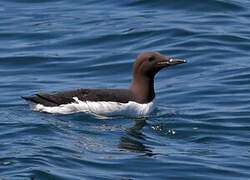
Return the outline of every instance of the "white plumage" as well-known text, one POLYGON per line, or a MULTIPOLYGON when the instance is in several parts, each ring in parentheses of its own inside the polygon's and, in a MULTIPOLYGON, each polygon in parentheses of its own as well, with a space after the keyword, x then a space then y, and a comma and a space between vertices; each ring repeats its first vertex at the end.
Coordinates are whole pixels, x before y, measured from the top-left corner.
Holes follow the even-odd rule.
POLYGON ((41 104, 37 104, 30 102, 29 101, 31 109, 35 111, 51 113, 56 114, 70 114, 74 113, 81 112, 87 113, 99 116, 114 116, 121 115, 135 117, 141 117, 149 115, 153 110, 154 108, 154 103, 152 102, 145 104, 141 104, 131 101, 127 103, 109 102, 102 101, 98 102, 90 101, 82 101, 80 100, 76 97, 74 97, 75 102, 68 104, 63 104, 59 106, 52 107, 48 107, 41 104))

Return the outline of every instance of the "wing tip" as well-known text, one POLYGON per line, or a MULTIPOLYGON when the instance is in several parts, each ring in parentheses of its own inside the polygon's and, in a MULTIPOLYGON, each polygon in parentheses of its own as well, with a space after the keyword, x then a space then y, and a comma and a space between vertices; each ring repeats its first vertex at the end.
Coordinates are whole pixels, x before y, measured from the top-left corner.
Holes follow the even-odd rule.
POLYGON ((21 98, 27 101, 31 101, 32 99, 32 97, 21 96, 21 98))

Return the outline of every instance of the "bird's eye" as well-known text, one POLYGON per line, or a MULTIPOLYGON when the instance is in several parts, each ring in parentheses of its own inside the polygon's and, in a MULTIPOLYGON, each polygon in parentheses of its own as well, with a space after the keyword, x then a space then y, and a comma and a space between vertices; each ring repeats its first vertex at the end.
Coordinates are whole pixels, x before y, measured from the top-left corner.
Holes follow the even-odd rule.
POLYGON ((155 60, 155 56, 151 56, 151 58, 150 56, 148 60, 151 62, 155 60))

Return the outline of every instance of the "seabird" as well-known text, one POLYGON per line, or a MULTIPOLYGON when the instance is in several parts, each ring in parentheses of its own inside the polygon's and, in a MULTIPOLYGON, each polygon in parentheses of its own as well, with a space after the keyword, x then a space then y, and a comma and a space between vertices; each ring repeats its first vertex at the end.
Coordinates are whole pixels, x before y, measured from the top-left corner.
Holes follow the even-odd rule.
POLYGON ((134 102, 138 104, 147 104, 152 102, 155 96, 154 85, 154 78, 157 73, 162 69, 166 67, 184 63, 187 61, 180 59, 168 58, 157 52, 146 52, 139 55, 136 59, 134 63, 133 68, 132 81, 128 89, 79 89, 72 91, 61 92, 52 94, 45 94, 43 93, 35 94, 35 96, 29 97, 21 97, 24 99, 33 104, 37 105, 41 105, 45 107, 59 107, 68 104, 83 102, 113 102, 121 104, 125 104, 130 102, 134 102))

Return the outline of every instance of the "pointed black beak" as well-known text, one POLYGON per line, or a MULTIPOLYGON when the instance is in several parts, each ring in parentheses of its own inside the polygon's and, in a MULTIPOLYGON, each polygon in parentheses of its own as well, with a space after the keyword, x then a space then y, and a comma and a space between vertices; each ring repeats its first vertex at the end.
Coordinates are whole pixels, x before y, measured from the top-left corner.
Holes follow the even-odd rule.
POLYGON ((186 63, 186 60, 181 59, 168 58, 164 59, 164 60, 159 62, 158 64, 164 66, 170 66, 179 64, 186 63))

